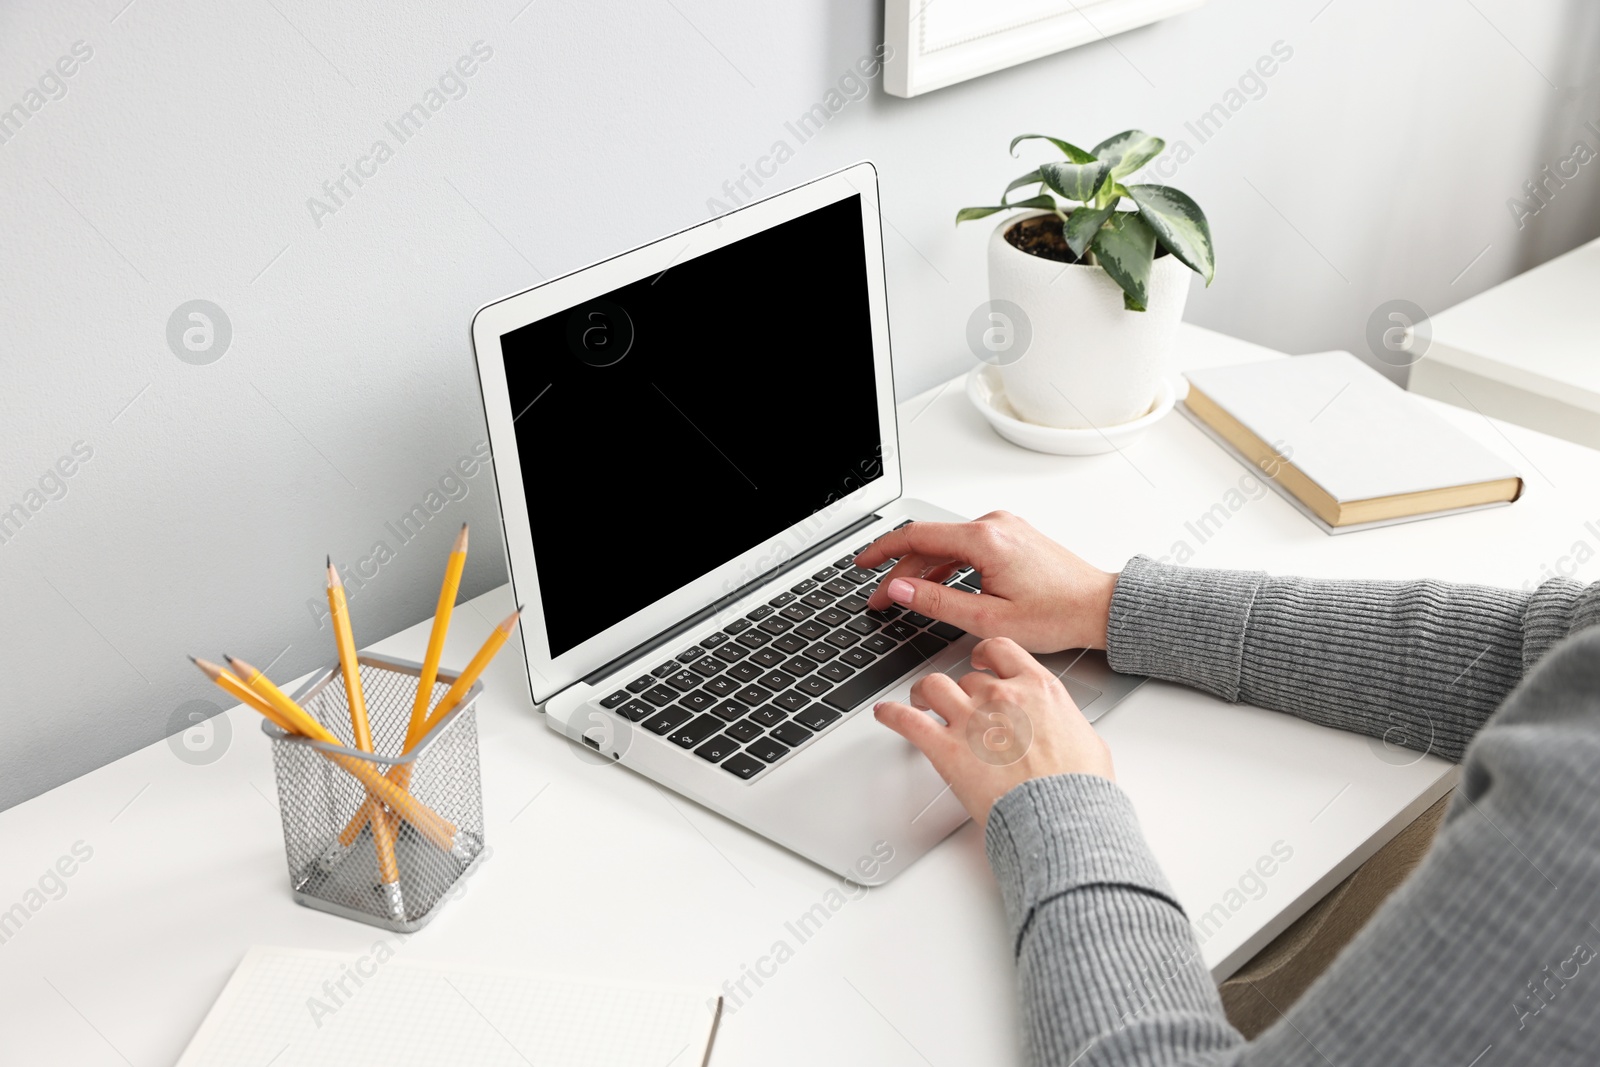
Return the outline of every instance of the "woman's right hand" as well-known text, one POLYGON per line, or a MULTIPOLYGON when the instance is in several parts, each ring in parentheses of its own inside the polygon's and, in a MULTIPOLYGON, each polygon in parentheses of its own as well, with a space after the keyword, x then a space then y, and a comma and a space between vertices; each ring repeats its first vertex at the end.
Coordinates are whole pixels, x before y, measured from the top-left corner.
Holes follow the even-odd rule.
POLYGON ((1042 653, 1077 647, 1105 648, 1111 598, 1118 576, 1097 569, 1037 531, 1024 520, 1005 512, 993 512, 969 523, 914 522, 879 537, 856 557, 857 565, 872 568, 891 558, 899 561, 885 574, 870 599, 870 607, 881 610, 892 602, 985 638, 1007 636, 1031 652, 1042 653), (965 565, 981 573, 981 594, 940 584, 965 565))

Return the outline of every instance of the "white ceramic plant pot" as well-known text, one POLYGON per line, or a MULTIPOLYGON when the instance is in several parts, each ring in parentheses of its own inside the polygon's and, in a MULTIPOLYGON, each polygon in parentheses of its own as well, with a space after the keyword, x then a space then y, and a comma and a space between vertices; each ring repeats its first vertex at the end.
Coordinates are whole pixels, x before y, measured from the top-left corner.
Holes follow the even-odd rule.
POLYGON ((989 242, 988 269, 991 300, 1010 300, 1027 314, 1032 336, 1020 359, 999 366, 1006 396, 1016 413, 1029 422, 1058 428, 1084 429, 1130 422, 1149 412, 1163 380, 1173 372, 1173 341, 1183 313, 1193 273, 1172 254, 1157 256, 1152 266, 1146 312, 1125 310, 1122 290, 1101 267, 1063 263, 1022 252, 1005 239, 1005 231, 1021 219, 1013 217, 999 223, 989 242))

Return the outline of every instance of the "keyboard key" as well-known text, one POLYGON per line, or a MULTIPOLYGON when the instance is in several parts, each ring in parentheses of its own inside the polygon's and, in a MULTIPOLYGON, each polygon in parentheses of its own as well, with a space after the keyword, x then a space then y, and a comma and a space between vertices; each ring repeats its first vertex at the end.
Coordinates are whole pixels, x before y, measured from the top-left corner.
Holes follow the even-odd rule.
POLYGON ((841 652, 840 662, 846 663, 857 669, 867 666, 876 658, 874 654, 861 647, 854 647, 841 652))
POLYGON ((873 619, 881 623, 887 623, 895 619, 903 612, 898 606, 891 605, 881 610, 870 610, 865 613, 868 617, 873 619))
POLYGON ((768 604, 774 608, 781 608, 790 603, 795 599, 795 594, 787 591, 777 595, 768 601, 768 604))
POLYGON ((771 690, 776 691, 785 689, 795 681, 794 677, 779 671, 775 670, 758 679, 758 684, 771 690))
POLYGON ((719 673, 725 668, 725 663, 713 656, 707 655, 690 664, 690 669, 704 677, 709 677, 719 673))
POLYGON ((780 616, 775 615, 761 621, 758 625, 758 629, 775 636, 779 635, 793 628, 794 622, 780 616))
POLYGON ((783 609, 780 614, 794 622, 802 622, 814 615, 817 610, 803 603, 792 603, 783 609))
POLYGON ((861 647, 869 650, 875 654, 881 655, 891 651, 897 646, 897 642, 881 634, 873 634, 864 640, 861 647))
POLYGON ((774 700, 774 704, 790 712, 797 711, 811 703, 808 697, 794 689, 788 689, 777 696, 774 700))
POLYGON ((816 669, 816 662, 801 656, 797 656, 782 664, 781 668, 786 672, 792 675, 804 675, 816 669))
POLYGON ((773 643, 773 647, 791 655, 800 651, 809 643, 803 638, 791 633, 777 638, 773 643))
POLYGON ((656 685, 652 689, 645 691, 642 695, 645 700, 657 707, 664 707, 676 700, 678 695, 677 691, 661 685, 656 685))
POLYGON ((830 645, 822 643, 817 643, 807 648, 803 654, 807 657, 821 662, 825 662, 837 655, 837 649, 830 645))
POLYGON ((793 631, 798 635, 812 641, 820 640, 829 632, 828 627, 814 620, 802 624, 793 631))
POLYGON ((928 660, 946 647, 946 642, 929 634, 918 633, 912 641, 894 650, 824 697, 825 702, 838 710, 847 712, 910 672, 926 664, 928 660))
POLYGON ((784 652, 771 646, 768 646, 757 650, 752 654, 749 661, 763 667, 777 667, 785 657, 784 652))
POLYGON ((791 588, 791 592, 797 595, 801 595, 809 592, 816 587, 818 583, 814 580, 810 579, 805 579, 791 588))
POLYGON ((871 634, 878 629, 880 624, 876 621, 866 616, 859 616, 852 619, 846 624, 846 628, 858 634, 863 635, 871 634))
POLYGON ((675 672, 679 668, 675 661, 669 661, 653 668, 651 672, 652 676, 659 679, 675 672))
POLYGON ((828 643, 840 648, 846 648, 856 644, 860 641, 860 636, 848 630, 840 629, 829 634, 824 640, 828 643))
POLYGON ((939 637, 952 641, 964 635, 965 631, 946 622, 938 622, 929 628, 929 632, 939 637))
POLYGON ((720 767, 744 780, 748 780, 765 768, 763 764, 742 753, 737 753, 723 762, 720 767))
POLYGON ((749 706, 736 700, 728 699, 720 702, 711 707, 710 712, 725 721, 733 721, 739 719, 749 710, 749 706))
POLYGON ((839 713, 817 704, 811 708, 796 715, 794 720, 815 732, 819 732, 827 726, 841 718, 839 713))
POLYGON ((829 607, 836 598, 820 589, 817 589, 801 598, 800 602, 819 610, 829 607))
POLYGON ((741 744, 749 742, 764 732, 763 728, 749 719, 742 719, 727 726, 726 734, 741 744))
POLYGON ((694 719, 685 725, 676 728, 668 735, 668 739, 681 747, 688 748, 696 746, 721 729, 724 724, 723 720, 715 716, 707 714, 694 719))
POLYGON ((835 578, 822 584, 820 588, 838 597, 848 596, 854 593, 854 587, 851 583, 839 578, 835 578))
POLYGON ((831 682, 817 675, 813 675, 803 679, 795 686, 796 690, 814 697, 819 697, 831 690, 833 686, 831 682))
POLYGON ((644 728, 658 735, 666 735, 692 718, 692 713, 676 708, 660 712, 642 723, 644 728))
POLYGON ((764 727, 770 728, 782 722, 788 717, 788 713, 783 709, 774 705, 769 705, 750 713, 750 719, 764 727))
POLYGON ((701 645, 707 648, 713 648, 729 640, 729 635, 721 631, 717 631, 702 640, 701 645))
POLYGON ((898 560, 891 558, 870 569, 880 575, 893 567, 898 560))
POLYGON ((812 732, 796 722, 792 721, 783 724, 771 731, 770 737, 778 740, 791 747, 797 747, 814 736, 812 732))
POLYGON ((840 662, 833 662, 820 667, 818 674, 834 682, 842 682, 852 676, 855 672, 852 668, 840 662))
POLYGON ((683 693, 699 687, 702 682, 702 676, 692 671, 679 671, 666 679, 667 684, 683 693))
POLYGON ((771 639, 769 635, 758 630, 752 629, 740 634, 735 640, 749 648, 755 648, 768 643, 771 639))
POLYGON ((613 693, 604 698, 599 701, 602 707, 609 709, 613 709, 619 706, 629 698, 629 692, 624 689, 613 693))
POLYGON ((727 697, 741 687, 739 682, 730 676, 724 675, 709 680, 704 687, 709 692, 718 697, 727 697))
POLYGON ((930 625, 933 621, 931 618, 915 611, 908 611, 903 617, 906 622, 919 627, 924 627, 930 625))
POLYGON ((840 598, 833 606, 840 610, 854 614, 867 610, 868 601, 858 594, 840 598))
POLYGON ((678 706, 694 712, 699 712, 707 710, 716 702, 717 698, 712 694, 703 690, 699 690, 686 694, 679 700, 678 706))
POLYGON ((714 763, 720 762, 737 749, 738 743, 725 735, 718 735, 695 749, 695 754, 708 761, 714 763))
POLYGON ((714 649, 713 655, 725 661, 734 662, 748 655, 748 649, 734 642, 730 641, 714 649))
POLYGON ((851 619, 849 614, 834 607, 821 611, 816 617, 815 621, 819 624, 832 628, 844 625, 851 619))
POLYGON ((957 584, 973 592, 981 592, 981 575, 975 571, 969 571, 957 578, 957 584))
POLYGON ((758 666, 750 662, 746 662, 737 665, 728 671, 728 675, 743 683, 750 683, 760 676, 764 671, 758 666))
POLYGON ((896 620, 887 624, 883 629, 883 634, 897 641, 903 642, 908 640, 918 632, 917 628, 901 620, 896 620))
POLYGON ((826 567, 812 575, 812 579, 820 584, 828 581, 836 576, 838 572, 837 568, 830 567, 826 567))
POLYGON ((736 699, 750 705, 756 705, 764 702, 772 696, 771 692, 757 685, 749 685, 734 696, 736 699))
POLYGON ((768 737, 758 739, 747 746, 746 752, 769 764, 779 760, 790 751, 789 747, 768 737))
POLYGON ((643 691, 653 685, 654 681, 652 677, 645 675, 629 683, 626 688, 630 693, 637 694, 643 691))
POLYGON ((747 613, 745 617, 752 621, 758 621, 765 618, 772 613, 774 609, 770 605, 762 604, 747 613))
POLYGON ((705 655, 707 651, 703 647, 696 645, 689 648, 678 654, 677 658, 678 662, 685 664, 689 664, 705 655))
POLYGON ((838 560, 834 561, 833 565, 838 571, 843 571, 854 566, 854 555, 842 557, 838 560))
POLYGON ((876 580, 876 575, 873 571, 855 566, 852 560, 852 565, 842 570, 841 577, 857 585, 876 580))
POLYGON ((723 628, 725 632, 731 635, 737 634, 749 628, 752 624, 750 620, 740 618, 736 618, 727 623, 723 628))
POLYGON ((639 700, 635 699, 629 701, 617 709, 617 713, 631 722, 639 722, 654 711, 653 707, 639 700))

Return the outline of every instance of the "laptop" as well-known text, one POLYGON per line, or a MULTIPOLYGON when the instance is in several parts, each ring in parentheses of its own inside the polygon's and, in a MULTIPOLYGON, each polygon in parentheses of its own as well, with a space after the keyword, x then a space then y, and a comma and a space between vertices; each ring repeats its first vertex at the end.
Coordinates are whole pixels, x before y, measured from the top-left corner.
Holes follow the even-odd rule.
MULTIPOLYGON (((521 632, 531 696, 551 729, 859 884, 879 885, 894 877, 966 821, 963 808, 921 754, 871 716, 877 699, 905 699, 912 681, 930 671, 965 674, 975 637, 900 608, 871 612, 866 601, 883 571, 858 568, 851 557, 874 538, 909 521, 963 521, 963 516, 902 495, 876 171, 861 163, 481 308, 471 326, 512 584, 523 611, 521 632)), ((1102 654, 1079 650, 1050 657, 1079 702, 1104 713, 1139 682, 1106 669, 1102 654)), ((982 578, 969 569, 949 580, 977 591, 982 578)))

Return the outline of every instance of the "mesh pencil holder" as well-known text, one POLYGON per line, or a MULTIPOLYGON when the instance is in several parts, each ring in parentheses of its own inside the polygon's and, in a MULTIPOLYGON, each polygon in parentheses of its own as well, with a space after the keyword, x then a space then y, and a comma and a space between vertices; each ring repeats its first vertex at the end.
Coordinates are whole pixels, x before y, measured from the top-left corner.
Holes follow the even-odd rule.
MULTIPOLYGON (((433 725, 410 752, 401 754, 422 667, 417 662, 364 652, 357 659, 375 752, 366 754, 355 747, 342 673, 338 665, 321 672, 292 697, 341 741, 338 746, 286 733, 269 721, 262 724, 271 742, 288 869, 297 903, 395 931, 412 932, 429 923, 450 893, 478 864, 484 853, 482 801, 475 710, 482 683, 474 683, 458 706, 433 725), (397 787, 369 789, 374 774, 397 787), (368 801, 381 791, 389 802, 368 801), (386 824, 374 826, 374 809, 386 824), (379 859, 386 852, 394 858, 389 865, 379 859)), ((430 701, 435 704, 459 675, 440 669, 430 701)))

